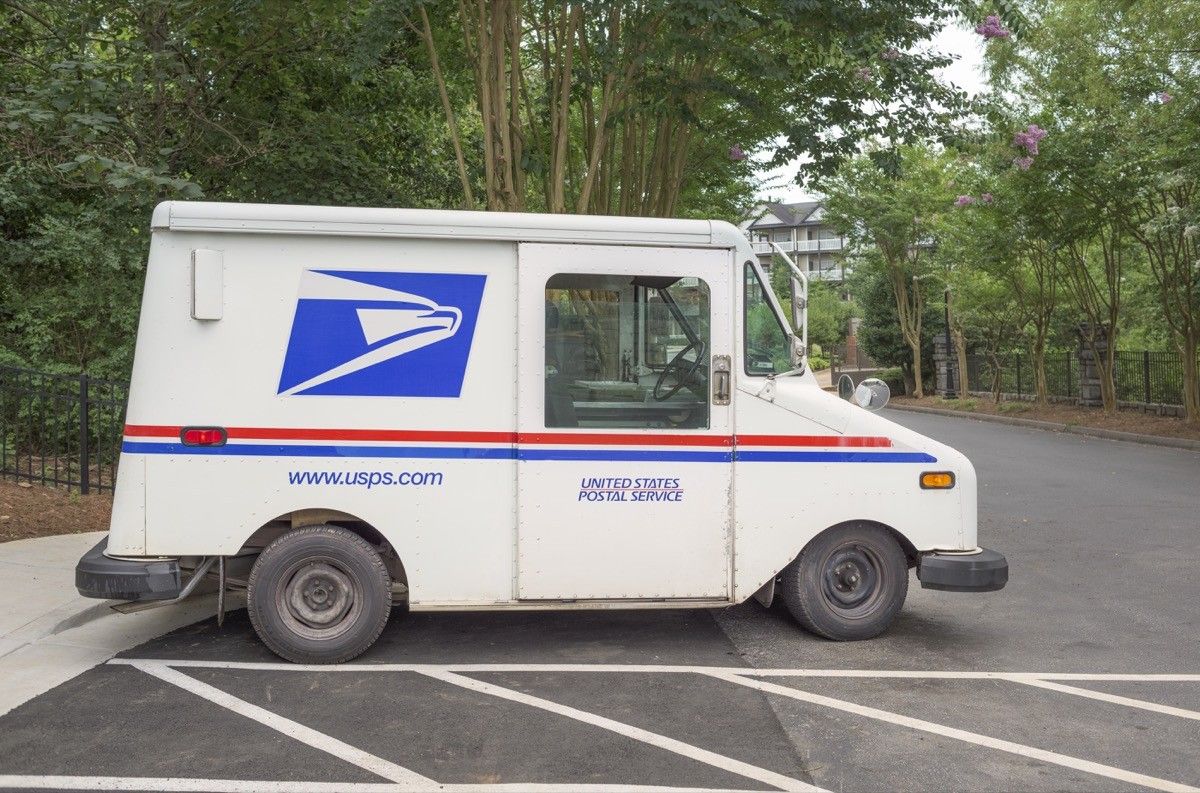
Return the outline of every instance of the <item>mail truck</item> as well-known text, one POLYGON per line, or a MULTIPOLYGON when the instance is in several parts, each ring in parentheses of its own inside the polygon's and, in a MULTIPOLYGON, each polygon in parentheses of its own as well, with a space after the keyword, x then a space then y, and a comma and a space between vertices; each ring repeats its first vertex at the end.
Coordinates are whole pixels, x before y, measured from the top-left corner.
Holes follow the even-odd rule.
POLYGON ((787 315, 751 245, 735 226, 718 221, 188 202, 168 202, 156 207, 110 531, 77 565, 77 588, 84 595, 149 605, 178 600, 215 576, 220 592, 244 588, 251 622, 266 646, 285 659, 313 663, 346 661, 373 645, 395 604, 415 611, 714 607, 779 597, 803 628, 833 640, 866 639, 884 631, 905 601, 911 569, 924 588, 964 591, 995 591, 1008 581, 1005 557, 977 544, 976 472, 964 454, 821 389, 805 361, 805 274, 783 258, 772 266, 791 268, 793 313, 787 315))

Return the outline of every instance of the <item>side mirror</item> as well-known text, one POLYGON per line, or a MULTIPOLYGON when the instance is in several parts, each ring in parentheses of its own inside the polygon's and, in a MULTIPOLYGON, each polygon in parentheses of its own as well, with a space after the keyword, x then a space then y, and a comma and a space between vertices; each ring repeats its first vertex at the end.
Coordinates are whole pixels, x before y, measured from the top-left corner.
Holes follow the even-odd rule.
POLYGON ((862 381, 854 391, 854 401, 861 407, 868 410, 876 411, 884 407, 890 399, 890 389, 885 382, 876 378, 869 378, 862 381))
POLYGON ((839 398, 850 402, 854 398, 855 387, 852 378, 846 374, 842 374, 839 378, 837 388, 839 398))

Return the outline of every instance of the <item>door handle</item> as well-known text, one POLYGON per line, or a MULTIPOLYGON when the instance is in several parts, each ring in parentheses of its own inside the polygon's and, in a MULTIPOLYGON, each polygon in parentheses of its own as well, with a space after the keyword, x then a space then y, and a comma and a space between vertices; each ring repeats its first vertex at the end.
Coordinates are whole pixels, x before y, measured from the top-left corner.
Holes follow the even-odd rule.
POLYGON ((714 405, 722 406, 729 405, 731 400, 731 357, 727 355, 713 355, 711 366, 712 388, 712 401, 714 405))

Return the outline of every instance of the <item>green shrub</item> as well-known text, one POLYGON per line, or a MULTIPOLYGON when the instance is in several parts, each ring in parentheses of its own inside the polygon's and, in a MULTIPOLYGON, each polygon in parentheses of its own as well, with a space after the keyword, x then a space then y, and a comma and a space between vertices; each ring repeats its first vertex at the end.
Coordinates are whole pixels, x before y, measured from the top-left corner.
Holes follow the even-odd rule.
POLYGON ((905 393, 905 386, 903 372, 901 368, 897 367, 893 367, 883 370, 877 375, 878 379, 883 380, 888 386, 893 396, 903 396, 905 393))

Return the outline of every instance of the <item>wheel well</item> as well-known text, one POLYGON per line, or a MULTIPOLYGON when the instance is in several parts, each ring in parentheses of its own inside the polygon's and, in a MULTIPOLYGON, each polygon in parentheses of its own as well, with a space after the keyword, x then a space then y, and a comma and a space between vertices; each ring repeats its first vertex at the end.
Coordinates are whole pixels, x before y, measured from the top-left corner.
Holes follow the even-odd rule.
POLYGON ((351 514, 338 511, 319 509, 304 509, 286 513, 261 526, 247 539, 238 555, 255 555, 279 537, 291 531, 308 526, 327 524, 343 528, 359 536, 375 548, 394 582, 407 586, 408 580, 402 561, 393 547, 375 526, 351 514))
POLYGON ((874 520, 849 520, 828 527, 813 538, 810 543, 822 534, 831 530, 850 525, 869 525, 884 529, 895 538, 903 551, 909 568, 915 567, 919 558, 919 554, 914 545, 901 533, 889 525, 874 520))

